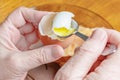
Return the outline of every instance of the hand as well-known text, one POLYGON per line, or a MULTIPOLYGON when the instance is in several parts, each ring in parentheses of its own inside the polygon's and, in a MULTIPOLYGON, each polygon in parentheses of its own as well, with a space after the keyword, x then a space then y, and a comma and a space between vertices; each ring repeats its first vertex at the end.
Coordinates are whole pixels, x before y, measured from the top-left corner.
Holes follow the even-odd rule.
POLYGON ((77 50, 76 49, 76 54, 59 70, 56 75, 55 80, 119 80, 120 78, 120 46, 120 33, 114 30, 104 29, 97 29, 92 36, 77 50), (106 45, 107 43, 112 44, 114 44, 117 48, 116 52, 107 56, 100 61, 99 60, 98 58, 106 48, 106 45), (92 67, 93 65, 94 68, 95 69, 90 70, 92 67), (97 67, 94 67, 93 64, 95 65, 97 67), (93 63, 98 63, 96 64, 93 63))
MULTIPOLYGON (((60 58, 64 53, 63 49, 60 46, 56 45, 47 46, 41 47, 37 49, 31 50, 29 49, 31 45, 32 45, 38 41, 39 40, 37 34, 37 28, 38 24, 43 16, 50 13, 46 12, 38 11, 35 10, 22 7, 17 9, 0 25, 0 80, 24 80, 29 70, 33 69, 40 66, 40 65, 52 62, 60 58)), ((51 74, 47 75, 49 76, 44 75, 46 76, 45 79, 49 79, 52 80, 51 77, 51 75, 55 74, 55 72, 51 67, 51 70, 49 70, 51 74)), ((43 71, 40 73, 44 73, 44 70, 40 70, 43 71)), ((40 79, 44 80, 42 76, 40 79)), ((40 69, 42 69, 41 67, 40 69)))

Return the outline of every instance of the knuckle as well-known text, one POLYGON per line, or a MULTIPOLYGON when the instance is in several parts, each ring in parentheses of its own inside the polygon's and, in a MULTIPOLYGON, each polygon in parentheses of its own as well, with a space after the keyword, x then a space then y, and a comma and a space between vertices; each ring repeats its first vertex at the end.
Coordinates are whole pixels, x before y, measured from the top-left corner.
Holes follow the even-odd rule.
POLYGON ((45 48, 43 48, 39 49, 40 50, 36 53, 37 61, 41 64, 42 64, 46 63, 47 59, 47 55, 45 54, 47 54, 46 50, 43 49, 45 48))
POLYGON ((90 53, 94 53, 92 54, 96 53, 96 51, 88 48, 82 47, 81 47, 77 50, 78 54, 79 52, 89 54, 90 53))
POLYGON ((76 55, 84 57, 89 57, 90 59, 94 59, 92 58, 97 59, 97 55, 98 57, 100 53, 99 53, 94 50, 93 50, 86 48, 82 47, 80 48, 76 51, 76 55))

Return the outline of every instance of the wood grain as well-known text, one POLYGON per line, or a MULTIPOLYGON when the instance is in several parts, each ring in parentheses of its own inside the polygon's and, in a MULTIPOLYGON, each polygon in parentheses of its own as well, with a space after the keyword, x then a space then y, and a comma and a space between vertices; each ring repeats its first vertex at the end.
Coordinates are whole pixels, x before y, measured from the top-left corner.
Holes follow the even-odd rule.
POLYGON ((96 27, 103 27, 103 26, 107 28, 112 28, 112 26, 103 18, 97 14, 85 8, 77 6, 66 4, 44 4, 46 5, 41 5, 35 8, 38 10, 47 11, 57 12, 62 11, 69 11, 75 14, 74 20, 75 19, 76 20, 78 24, 82 26, 91 28, 96 27))
POLYGON ((55 3, 59 4, 57 3, 62 4, 68 4, 82 7, 94 12, 95 13, 101 16, 111 25, 112 25, 113 28, 120 31, 120 0, 0 0, 0 22, 3 22, 8 15, 15 9, 21 6, 32 7, 38 6, 46 4, 51 4, 55 3))

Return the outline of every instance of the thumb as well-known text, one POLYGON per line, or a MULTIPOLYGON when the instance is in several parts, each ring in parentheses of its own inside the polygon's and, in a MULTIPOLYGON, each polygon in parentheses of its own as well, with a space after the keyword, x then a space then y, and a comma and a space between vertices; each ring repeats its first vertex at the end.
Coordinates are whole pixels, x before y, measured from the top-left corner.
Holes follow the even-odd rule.
POLYGON ((104 49, 107 41, 107 34, 103 29, 99 29, 97 30, 96 30, 90 38, 91 39, 89 39, 77 50, 75 55, 60 69, 57 73, 55 77, 55 80, 83 80, 83 79, 90 69, 93 64, 97 59, 100 55, 104 49))
POLYGON ((45 46, 38 49, 28 51, 24 52, 25 53, 21 55, 21 59, 24 65, 24 68, 27 70, 29 70, 39 66, 43 64, 49 63, 54 61, 60 58, 64 55, 64 51, 63 48, 58 45, 48 45, 50 46, 45 46))

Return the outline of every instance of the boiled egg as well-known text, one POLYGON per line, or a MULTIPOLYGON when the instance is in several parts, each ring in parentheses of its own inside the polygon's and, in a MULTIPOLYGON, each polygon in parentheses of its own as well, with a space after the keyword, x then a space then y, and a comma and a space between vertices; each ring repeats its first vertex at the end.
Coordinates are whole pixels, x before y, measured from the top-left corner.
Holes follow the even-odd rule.
POLYGON ((76 29, 72 26, 74 26, 73 21, 74 14, 70 12, 66 11, 62 11, 62 12, 51 13, 47 15, 44 16, 41 20, 39 24, 39 31, 42 36, 47 36, 53 39, 56 39, 61 40, 60 36, 61 37, 63 37, 68 36, 74 32, 75 30, 76 29))
POLYGON ((71 24, 72 22, 72 17, 74 17, 74 14, 70 12, 64 12, 66 11, 57 13, 53 20, 53 26, 52 24, 53 29, 52 29, 55 34, 59 36, 67 36, 71 34, 73 31, 74 33, 74 27, 73 29, 71 24))

